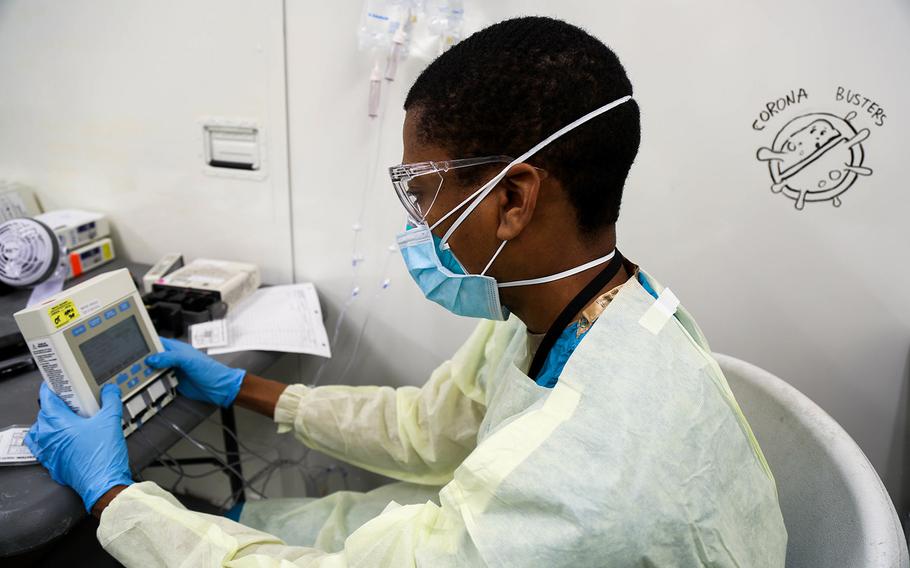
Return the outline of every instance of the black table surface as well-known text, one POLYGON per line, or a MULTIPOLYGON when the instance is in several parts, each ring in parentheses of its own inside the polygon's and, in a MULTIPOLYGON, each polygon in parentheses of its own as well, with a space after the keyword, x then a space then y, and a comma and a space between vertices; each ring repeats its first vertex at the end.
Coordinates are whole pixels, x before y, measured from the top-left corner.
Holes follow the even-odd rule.
MULTIPOLYGON (((66 533, 86 515, 82 501, 74 491, 53 481, 44 467, 38 465, 0 466, 0 557, 20 554, 37 548, 66 533)), ((166 424, 164 417, 188 432, 217 410, 215 406, 179 397, 177 401, 168 405, 127 439, 131 468, 136 473, 151 464, 158 456, 180 440, 182 436, 166 424)), ((38 409, 37 396, 42 379, 39 371, 35 370, 0 380, 0 429, 16 424, 29 425, 34 421, 38 409)), ((280 352, 247 351, 215 356, 218 360, 229 366, 246 369, 253 373, 259 374, 278 360, 280 352)), ((0 334, 16 329, 12 314, 25 307, 30 292, 24 289, 0 297, 0 334)), ((108 270, 127 267, 137 282, 150 266, 117 260, 66 284, 72 286, 108 270)))

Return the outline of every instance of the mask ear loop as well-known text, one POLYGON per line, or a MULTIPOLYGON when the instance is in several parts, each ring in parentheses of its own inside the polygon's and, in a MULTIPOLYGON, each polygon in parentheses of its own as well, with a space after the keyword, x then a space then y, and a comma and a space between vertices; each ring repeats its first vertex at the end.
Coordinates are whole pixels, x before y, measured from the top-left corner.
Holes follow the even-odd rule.
POLYGON ((504 240, 498 248, 486 266, 480 274, 480 276, 485 276, 487 272, 508 242, 508 241, 504 240))
POLYGON ((496 284, 500 288, 504 288, 535 285, 547 283, 569 277, 605 263, 613 259, 617 251, 615 249, 608 254, 571 269, 544 277, 501 283, 496 284))

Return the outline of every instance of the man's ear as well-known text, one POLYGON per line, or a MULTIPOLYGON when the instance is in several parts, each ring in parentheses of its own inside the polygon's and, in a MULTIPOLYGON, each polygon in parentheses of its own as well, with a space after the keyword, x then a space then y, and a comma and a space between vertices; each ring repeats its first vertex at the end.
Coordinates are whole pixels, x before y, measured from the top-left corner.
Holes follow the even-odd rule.
POLYGON ((526 163, 519 163, 512 167, 495 189, 500 222, 496 235, 498 240, 511 240, 517 237, 530 222, 534 214, 544 173, 530 165, 526 163))

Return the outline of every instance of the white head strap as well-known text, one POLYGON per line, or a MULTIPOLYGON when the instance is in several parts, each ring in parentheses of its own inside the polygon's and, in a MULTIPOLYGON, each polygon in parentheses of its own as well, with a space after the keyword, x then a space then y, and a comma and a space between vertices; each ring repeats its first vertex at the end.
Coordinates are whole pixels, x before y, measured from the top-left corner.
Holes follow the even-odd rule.
MULTIPOLYGON (((542 141, 508 164, 495 176, 457 206, 443 216, 429 228, 434 229, 447 218, 470 202, 469 206, 462 212, 440 240, 442 248, 448 248, 447 243, 453 233, 473 211, 479 204, 506 175, 513 166, 523 162, 560 137, 584 123, 630 100, 632 95, 627 95, 590 112, 563 127, 542 141)), ((502 251, 502 245, 497 253, 502 251)))

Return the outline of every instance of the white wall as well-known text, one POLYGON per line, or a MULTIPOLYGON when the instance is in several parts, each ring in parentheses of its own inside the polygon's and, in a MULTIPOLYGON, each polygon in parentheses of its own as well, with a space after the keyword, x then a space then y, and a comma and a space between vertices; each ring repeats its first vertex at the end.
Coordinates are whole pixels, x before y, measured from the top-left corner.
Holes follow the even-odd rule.
MULTIPOLYGON (((376 120, 367 118, 367 96, 373 57, 358 51, 356 34, 361 10, 361 2, 287 2, 290 151, 297 279, 317 282, 328 312, 330 335, 345 303, 349 300, 353 286, 360 286, 361 294, 348 308, 334 352, 333 361, 323 370, 322 382, 418 384, 461 343, 475 322, 451 316, 441 308, 423 300, 404 268, 398 252, 388 250, 405 224, 405 215, 388 181, 387 167, 401 162, 401 128, 405 93, 427 61, 411 58, 400 65, 396 82, 383 84, 381 115, 376 120), (370 317, 355 361, 347 375, 343 376, 366 317, 370 317), (351 265, 355 252, 365 259, 355 271, 351 265), (356 224, 363 226, 358 238, 351 227, 356 224), (380 292, 381 284, 388 277, 390 288, 380 292), (331 22, 331 25, 313 26, 312 21, 331 22)), ((316 363, 304 367, 304 375, 311 378, 316 363)))
POLYGON ((631 73, 644 116, 642 152, 629 183, 619 235, 628 252, 674 289, 700 320, 714 348, 757 363, 793 383, 834 416, 858 442, 883 477, 894 497, 906 507, 905 477, 906 413, 910 342, 910 300, 900 292, 910 283, 910 268, 903 260, 910 233, 906 215, 910 203, 903 171, 910 121, 903 107, 910 89, 910 77, 904 71, 910 51, 910 8, 906 3, 879 1, 864 4, 860 11, 851 2, 730 2, 697 3, 672 3, 658 14, 606 8, 588 20, 576 19, 616 47, 631 73), (866 163, 875 174, 858 180, 837 209, 830 202, 811 204, 797 212, 793 201, 771 193, 767 166, 754 158, 759 146, 769 146, 774 134, 789 119, 806 112, 829 112, 842 116, 854 108, 834 100, 837 85, 863 92, 884 107, 889 117, 881 128, 861 113, 853 124, 870 129, 866 163), (757 132, 750 126, 765 104, 801 86, 810 98, 757 132))
MULTIPOLYGON (((643 146, 627 188, 619 234, 623 251, 675 290, 700 321, 715 349, 748 359, 786 378, 828 410, 860 443, 898 501, 904 501, 910 335, 910 302, 903 293, 910 281, 902 247, 909 239, 907 181, 901 174, 910 128, 907 112, 910 6, 897 0, 877 0, 860 5, 845 1, 637 2, 468 0, 465 5, 471 29, 517 14, 550 14, 584 26, 615 49, 628 68, 643 115, 643 146), (839 84, 873 98, 888 113, 880 127, 861 112, 854 125, 870 129, 865 165, 875 170, 845 193, 841 208, 819 202, 797 212, 791 200, 771 193, 767 166, 754 156, 791 117, 809 112, 844 114, 852 108, 833 99, 839 84), (810 97, 771 119, 761 132, 751 127, 766 103, 801 87, 810 97)), ((0 175, 31 183, 49 207, 80 205, 109 211, 127 255, 148 262, 167 250, 257 260, 269 281, 312 280, 320 287, 331 329, 355 282, 363 290, 347 311, 332 363, 324 369, 324 382, 416 384, 460 343, 473 324, 422 300, 396 254, 386 251, 405 221, 384 169, 400 160, 401 104, 408 87, 426 62, 415 57, 403 63, 396 83, 385 87, 383 119, 366 119, 367 80, 372 60, 355 46, 361 2, 286 2, 288 114, 285 118, 282 2, 149 2, 0 0, 0 175), (269 175, 263 182, 215 178, 202 174, 197 119, 209 115, 256 118, 267 136, 269 175), (342 376, 365 319, 369 318, 357 357, 346 376, 342 376), (350 266, 354 250, 366 257, 355 275, 350 266), (387 277, 392 286, 377 295, 378 284, 387 277), (363 225, 355 247, 352 223, 363 225)), ((311 380, 319 364, 303 364, 304 380, 311 380)))
POLYGON ((190 2, 171 0, 154 2, 9 0, 0 2, 0 176, 21 181, 35 188, 45 208, 78 207, 106 212, 114 224, 120 253, 136 261, 152 262, 165 252, 178 250, 190 258, 204 256, 258 262, 267 282, 291 281, 290 221, 288 202, 282 3, 278 0, 254 2, 209 0, 190 2), (268 163, 263 180, 232 179, 204 174, 200 118, 212 116, 257 120, 264 134, 268 163))
MULTIPOLYGON (((903 500, 910 317, 910 302, 902 292, 910 282, 910 267, 901 261, 910 230, 905 218, 910 203, 902 168, 910 124, 904 106, 910 85, 905 69, 910 51, 910 8, 904 2, 881 0, 860 5, 842 0, 827 2, 711 2, 466 1, 466 10, 472 29, 518 14, 550 14, 583 26, 616 50, 631 75, 643 116, 643 144, 627 188, 619 234, 623 251, 674 289, 700 321, 715 349, 752 361, 786 378, 826 409, 857 439, 898 500, 903 500), (862 92, 886 109, 885 125, 877 126, 861 112, 854 124, 872 131, 864 147, 873 176, 859 179, 836 208, 826 201, 797 211, 792 200, 771 193, 767 166, 755 155, 791 117, 808 112, 845 114, 853 108, 833 100, 837 85, 862 92), (766 103, 802 87, 810 97, 769 121, 762 132, 751 127, 766 103)), ((398 81, 382 94, 389 100, 384 124, 364 117, 371 58, 357 51, 354 36, 361 3, 288 3, 289 94, 297 277, 318 281, 333 322, 350 291, 354 223, 366 191, 360 249, 366 258, 356 282, 374 288, 384 275, 385 251, 404 220, 383 168, 400 161, 401 104, 409 84, 426 62, 411 59, 404 64, 398 81), (363 185, 381 127, 381 141, 370 187, 363 185), (312 27, 313 19, 332 25, 312 27)), ((358 360, 344 382, 420 383, 429 371, 459 343, 471 325, 422 300, 397 259, 387 269, 393 284, 371 308, 363 296, 351 305, 327 377, 332 382, 344 366, 364 317, 371 312, 358 360)))

